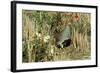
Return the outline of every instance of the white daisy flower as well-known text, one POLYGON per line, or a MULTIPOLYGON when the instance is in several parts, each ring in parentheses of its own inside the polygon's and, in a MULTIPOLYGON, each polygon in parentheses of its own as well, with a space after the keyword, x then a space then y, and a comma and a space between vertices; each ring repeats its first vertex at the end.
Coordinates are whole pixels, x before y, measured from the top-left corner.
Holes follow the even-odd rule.
POLYGON ((41 37, 41 34, 37 32, 36 31, 36 36, 39 37, 41 37))
POLYGON ((48 35, 44 37, 44 42, 47 43, 49 41, 50 37, 49 35, 48 35))

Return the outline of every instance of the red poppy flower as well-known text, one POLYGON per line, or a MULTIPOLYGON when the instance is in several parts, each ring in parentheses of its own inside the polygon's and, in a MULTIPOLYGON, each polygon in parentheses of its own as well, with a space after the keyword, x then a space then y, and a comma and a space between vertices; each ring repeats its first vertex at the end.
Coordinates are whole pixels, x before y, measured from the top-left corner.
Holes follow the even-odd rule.
POLYGON ((78 16, 77 14, 75 17, 76 19, 80 17, 78 16))
POLYGON ((79 15, 75 15, 74 17, 77 22, 79 19, 79 15))

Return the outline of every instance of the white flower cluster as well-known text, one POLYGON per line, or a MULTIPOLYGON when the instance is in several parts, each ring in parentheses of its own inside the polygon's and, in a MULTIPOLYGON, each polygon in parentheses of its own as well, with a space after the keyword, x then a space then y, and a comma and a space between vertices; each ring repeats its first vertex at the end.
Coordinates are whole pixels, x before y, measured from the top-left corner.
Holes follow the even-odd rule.
POLYGON ((50 37, 49 35, 48 35, 44 37, 44 42, 47 43, 49 41, 50 37))
MULTIPOLYGON (((46 43, 49 42, 50 36, 51 35, 47 35, 43 37, 43 41, 46 43)), ((41 38, 41 33, 36 32, 36 36, 41 39, 42 37, 41 38)))
POLYGON ((36 36, 40 38, 41 36, 41 34, 37 32, 36 31, 36 36))

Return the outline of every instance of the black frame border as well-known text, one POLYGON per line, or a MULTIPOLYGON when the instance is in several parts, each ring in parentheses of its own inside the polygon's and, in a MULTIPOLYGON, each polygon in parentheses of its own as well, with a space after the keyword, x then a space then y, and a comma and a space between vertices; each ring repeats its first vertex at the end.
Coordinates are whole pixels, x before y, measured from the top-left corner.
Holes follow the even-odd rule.
POLYGON ((19 72, 32 71, 36 71, 51 70, 65 69, 69 69, 82 68, 87 68, 94 67, 98 67, 98 6, 83 5, 78 5, 70 4, 66 4, 52 3, 39 2, 35 2, 23 1, 11 1, 11 71, 14 72, 19 72), (95 65, 91 65, 79 66, 63 67, 59 67, 47 68, 31 69, 27 69, 17 70, 16 67, 16 62, 17 64, 16 59, 16 41, 17 43, 16 38, 16 5, 19 4, 30 4, 43 5, 58 6, 63 6, 72 7, 76 7, 91 8, 95 8, 96 10, 96 28, 95 26, 96 30, 95 29, 96 33, 95 35, 96 35, 95 41, 96 39, 96 59, 95 57, 96 62, 95 60, 96 64, 95 65))

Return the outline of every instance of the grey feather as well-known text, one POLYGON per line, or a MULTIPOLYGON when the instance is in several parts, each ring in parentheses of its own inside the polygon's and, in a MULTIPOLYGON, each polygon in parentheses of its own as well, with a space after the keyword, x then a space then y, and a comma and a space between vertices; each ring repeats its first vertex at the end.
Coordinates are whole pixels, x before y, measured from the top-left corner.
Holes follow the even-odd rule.
POLYGON ((66 40, 70 39, 71 37, 70 27, 68 26, 67 25, 63 31, 56 34, 56 38, 57 44, 58 45, 62 46, 60 47, 63 48, 63 44, 62 43, 66 40))

